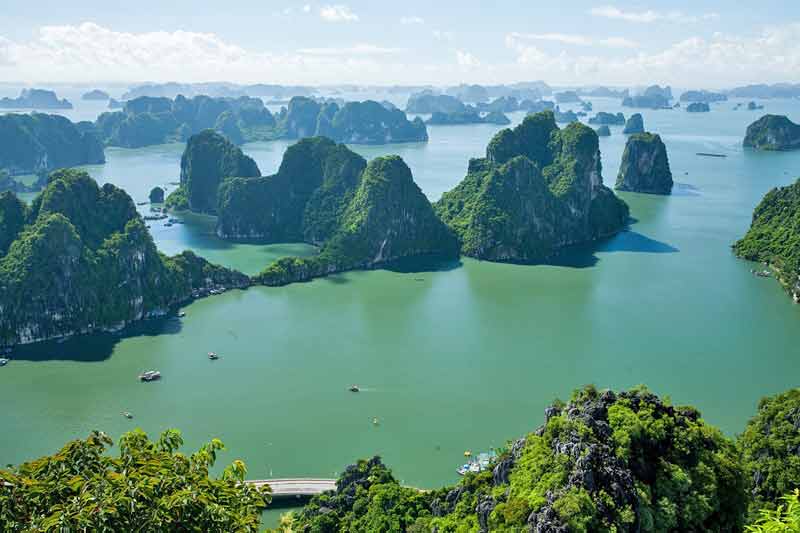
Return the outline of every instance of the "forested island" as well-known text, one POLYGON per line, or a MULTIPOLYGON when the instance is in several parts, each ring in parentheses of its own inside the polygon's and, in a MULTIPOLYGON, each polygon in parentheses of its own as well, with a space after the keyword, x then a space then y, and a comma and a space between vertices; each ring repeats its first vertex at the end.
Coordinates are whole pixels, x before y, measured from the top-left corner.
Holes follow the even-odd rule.
POLYGON ((615 114, 601 111, 597 113, 594 117, 589 118, 588 123, 594 125, 623 125, 626 123, 626 119, 622 113, 617 113, 615 114))
POLYGON ((615 187, 617 190, 656 194, 670 194, 673 186, 673 181, 666 148, 659 135, 650 133, 638 133, 630 136, 627 140, 615 187))
POLYGON ((682 102, 698 102, 709 103, 727 101, 728 98, 725 94, 721 93, 704 90, 691 90, 685 92, 680 95, 679 100, 682 102))
POLYGON ((800 125, 794 123, 785 116, 767 114, 748 126, 743 143, 744 147, 768 151, 783 151, 800 149, 800 125))
POLYGON ((503 130, 494 136, 487 148, 485 157, 469 161, 467 176, 454 190, 445 193, 435 205, 436 213, 459 235, 464 255, 495 261, 534 262, 546 260, 564 246, 589 241, 614 234, 626 226, 629 208, 602 184, 598 138, 594 130, 577 122, 559 130, 552 112, 548 111, 526 117, 517 128, 503 130))
POLYGON ((791 185, 773 189, 766 194, 754 211, 750 228, 744 237, 733 245, 733 249, 738 257, 767 264, 775 272, 775 276, 796 302, 800 302, 800 180, 791 185))
POLYGON ((483 115, 474 108, 468 108, 464 111, 450 113, 434 112, 425 124, 434 125, 453 125, 476 124, 486 124, 507 125, 511 123, 510 119, 503 113, 499 111, 491 111, 483 115))
POLYGON ((634 113, 628 118, 626 122, 623 130, 623 134, 645 133, 644 125, 643 116, 639 113, 634 113))
MULTIPOLYGON (((543 425, 524 436, 507 442, 484 472, 468 473, 455 485, 425 490, 403 486, 379 457, 361 460, 345 468, 336 480, 336 489, 314 497, 301 509, 286 513, 273 533, 352 532, 371 531, 442 532, 661 531, 742 531, 746 525, 754 533, 794 531, 800 526, 799 492, 800 464, 795 460, 800 444, 800 389, 762 399, 755 414, 735 441, 706 422, 695 407, 674 405, 642 386, 618 392, 588 386, 575 391, 567 402, 557 400, 545 409, 543 425)), ((189 457, 179 452, 183 439, 178 431, 168 429, 156 443, 138 429, 122 436, 117 454, 108 453, 113 441, 104 433, 94 432, 86 439, 68 442, 59 453, 0 471, 0 505, 4 510, 2 518, 14 530, 39 529, 51 522, 75 529, 82 527, 94 530, 171 529, 259 531, 259 512, 271 502, 270 491, 245 483, 247 467, 237 459, 216 478, 208 474, 224 444, 216 438, 189 457), (167 501, 172 513, 160 511, 167 501)))
POLYGON ((40 89, 23 89, 18 98, 7 98, 9 97, 0 98, 0 108, 15 109, 72 109, 73 105, 67 99, 59 99, 54 91, 40 89))
POLYGON ((33 174, 41 174, 57 168, 89 164, 99 164, 105 162, 103 146, 95 134, 92 124, 88 122, 73 123, 63 116, 37 113, 25 114, 0 114, 0 171, 4 171, 10 175, 33 174))
POLYGON ((710 106, 705 102, 692 102, 686 106, 686 111, 691 113, 695 113, 710 112, 710 106))
POLYGON ((243 274, 210 264, 190 251, 169 258, 158 252, 131 198, 122 190, 110 184, 100 186, 85 172, 74 170, 60 170, 52 173, 45 188, 28 207, 10 192, 0 194, 0 339, 0 347, 96 331, 120 329, 131 322, 168 313, 171 307, 211 288, 247 287, 251 281, 243 274))
POLYGON ((645 89, 641 94, 637 94, 625 97, 622 102, 622 106, 636 108, 662 109, 666 109, 670 108, 670 102, 672 98, 671 88, 667 86, 663 88, 657 85, 653 85, 645 89))
POLYGON ((307 97, 293 97, 288 106, 275 116, 268 110, 260 99, 243 96, 235 99, 198 96, 191 99, 179 95, 174 100, 164 97, 140 97, 126 102, 122 111, 103 113, 95 123, 105 144, 133 148, 170 142, 184 142, 192 135, 206 129, 212 129, 223 134, 236 144, 285 138, 293 139, 316 135, 326 135, 340 142, 367 144, 427 141, 427 131, 422 120, 409 121, 401 110, 391 109, 373 101, 349 102, 341 106, 334 102, 323 103, 307 97))

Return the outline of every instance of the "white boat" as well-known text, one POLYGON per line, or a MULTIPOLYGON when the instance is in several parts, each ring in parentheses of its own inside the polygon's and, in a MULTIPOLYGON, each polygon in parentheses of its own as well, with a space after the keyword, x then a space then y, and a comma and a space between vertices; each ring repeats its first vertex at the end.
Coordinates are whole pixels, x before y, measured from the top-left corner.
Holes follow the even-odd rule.
POLYGON ((149 370, 139 375, 139 378, 141 381, 148 382, 160 379, 161 375, 159 371, 149 370))
POLYGON ((0 366, 5 366, 10 360, 7 358, 0 358, 0 366))
POLYGON ((208 355, 209 359, 214 360, 218 359, 220 357, 214 352, 209 352, 208 355))

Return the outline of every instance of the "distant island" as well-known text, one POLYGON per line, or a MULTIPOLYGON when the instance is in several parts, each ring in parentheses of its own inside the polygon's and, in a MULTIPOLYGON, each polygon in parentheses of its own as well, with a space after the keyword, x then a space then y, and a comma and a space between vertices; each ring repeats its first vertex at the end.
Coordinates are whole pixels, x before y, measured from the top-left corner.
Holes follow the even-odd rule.
POLYGON ((670 194, 673 185, 673 181, 666 148, 659 135, 648 133, 637 133, 628 137, 623 155, 615 187, 617 190, 656 194, 670 194))
POLYGON ((775 272, 775 276, 796 302, 800 302, 800 180, 790 186, 776 188, 768 192, 754 210, 751 225, 744 237, 733 245, 734 253, 741 258, 767 264, 771 270, 775 272))
POLYGON ((644 133, 644 123, 642 115, 639 113, 634 113, 628 118, 626 122, 623 130, 623 134, 627 134, 644 133))
POLYGON ((563 111, 557 106, 553 112, 552 111, 555 121, 558 123, 569 124, 567 123, 578 122, 579 118, 578 114, 571 110, 563 111))
POLYGON ((626 121, 624 115, 621 113, 617 113, 615 114, 601 111, 597 113, 594 117, 591 117, 588 121, 589 124, 596 125, 624 125, 626 121))
POLYGON ((322 103, 307 97, 293 97, 288 106, 275 116, 268 110, 260 99, 243 96, 235 99, 199 96, 189 99, 179 95, 174 101, 168 98, 140 97, 126 102, 122 111, 104 113, 97 119, 96 127, 106 145, 134 148, 156 144, 186 141, 190 136, 206 129, 212 129, 225 135, 235 144, 284 138, 290 139, 316 135, 327 135, 339 141, 357 144, 381 144, 395 142, 425 142, 428 134, 422 120, 409 121, 403 112, 372 101, 349 102, 340 107, 336 102, 322 103))
POLYGON ((800 149, 800 125, 794 123, 785 116, 781 115, 765 115, 748 126, 743 143, 744 147, 767 151, 784 151, 800 149))
POLYGON ((517 128, 503 130, 494 136, 487 148, 485 158, 471 159, 465 179, 435 203, 436 212, 460 238, 463 255, 495 261, 531 263, 547 260, 564 246, 590 241, 616 233, 626 226, 628 218, 628 207, 600 182, 600 157, 597 134, 590 128, 577 122, 559 130, 553 113, 548 111, 526 117, 517 128))
POLYGON ((75 170, 59 170, 52 174, 46 187, 29 207, 10 192, 0 194, 0 307, 15 311, 0 313, 0 346, 10 346, 94 331, 117 330, 134 321, 167 314, 172 306, 207 292, 209 288, 222 289, 249 286, 250 280, 243 274, 210 264, 188 251, 169 259, 158 252, 131 198, 122 190, 110 184, 100 186, 84 172, 75 170))
POLYGON ((13 109, 72 109, 73 105, 67 99, 58 99, 56 93, 52 91, 39 89, 23 89, 18 98, 11 98, 5 97, 0 100, 0 108, 13 109))
POLYGON ((109 94, 104 91, 97 89, 95 89, 90 91, 83 94, 82 96, 82 100, 98 100, 105 101, 110 99, 109 94))
POLYGON ((671 107, 670 102, 672 98, 671 88, 667 86, 663 88, 657 85, 653 85, 645 89, 643 93, 629 96, 624 98, 622 102, 622 106, 636 108, 663 109, 667 109, 671 107))
POLYGON ((680 95, 679 100, 682 102, 698 102, 709 103, 727 101, 728 97, 722 93, 714 92, 703 90, 691 90, 685 92, 680 95))
POLYGON ((576 91, 568 90, 569 91, 557 92, 553 94, 555 102, 560 104, 565 103, 578 103, 582 101, 580 97, 576 91))
POLYGON ((510 119, 503 113, 499 111, 492 111, 482 115, 475 108, 470 108, 462 112, 445 113, 441 112, 434 112, 431 116, 425 123, 431 125, 452 125, 475 124, 486 124, 507 125, 511 123, 510 119))
POLYGON ((693 102, 686 106, 686 111, 692 113, 697 113, 710 112, 710 108, 708 103, 702 102, 693 102))
POLYGON ((783 98, 796 98, 800 97, 800 83, 790 84, 792 83, 780 83, 772 85, 758 84, 738 87, 728 91, 728 96, 736 98, 751 98, 760 99, 783 98))
POLYGON ((443 94, 437 94, 427 91, 421 93, 413 94, 410 96, 406 105, 406 112, 417 114, 448 113, 462 113, 467 110, 465 103, 455 96, 443 94))
POLYGON ((608 125, 602 125, 596 129, 596 134, 597 132, 598 137, 606 137, 611 136, 611 131, 608 125))
POLYGON ((96 135, 92 124, 88 122, 74 123, 62 116, 37 113, 25 114, 0 114, 0 169, 11 175, 37 174, 45 173, 58 168, 90 164, 99 164, 105 162, 103 146, 96 135))

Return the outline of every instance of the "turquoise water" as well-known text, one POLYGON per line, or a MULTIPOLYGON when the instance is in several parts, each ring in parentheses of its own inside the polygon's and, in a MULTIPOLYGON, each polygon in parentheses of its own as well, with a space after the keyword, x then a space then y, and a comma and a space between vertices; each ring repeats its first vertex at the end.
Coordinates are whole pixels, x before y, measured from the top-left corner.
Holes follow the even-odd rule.
MULTIPOLYGON (((800 174, 800 152, 765 154, 740 149, 745 126, 759 116, 758 112, 732 111, 733 102, 712 105, 709 115, 676 111, 644 111, 646 129, 663 134, 677 186, 672 197, 623 194, 636 221, 628 231, 593 247, 572 250, 556 265, 504 265, 466 259, 435 272, 405 273, 387 271, 355 272, 282 288, 254 288, 200 300, 186 307, 186 318, 151 322, 122 336, 92 336, 21 348, 7 367, 0 369, 0 388, 11 405, 0 413, 0 464, 15 463, 54 451, 68 439, 83 436, 96 427, 116 436, 137 426, 155 434, 171 426, 183 430, 188 450, 213 437, 220 437, 230 450, 220 460, 245 459, 251 478, 290 476, 333 476, 355 458, 380 453, 405 483, 427 488, 454 481, 464 449, 483 450, 530 431, 542 422, 544 406, 585 383, 620 389, 642 383, 680 403, 696 404, 707 420, 732 435, 740 431, 761 396, 799 385, 800 310, 773 280, 753 277, 749 264, 732 256, 729 245, 746 231, 755 205, 769 188, 790 183, 800 174), (160 383, 140 384, 135 375, 153 367, 165 376, 160 383), (699 151, 726 153, 725 159, 696 157, 699 151), (212 349, 222 356, 213 363, 204 355, 212 349), (353 382, 363 387, 357 395, 345 390, 353 382), (134 413, 133 421, 119 415, 124 409, 134 413)), ((430 127, 430 143, 353 148, 368 157, 389 153, 402 154, 424 192, 434 200, 464 177, 468 158, 480 155, 497 126, 430 127)), ((171 254, 187 246, 212 260, 253 273, 274 257, 314 251, 303 245, 232 245, 213 237, 213 218, 191 216, 185 225, 151 227, 157 246, 171 254)), ((117 183, 141 201, 152 186, 177 181, 181 145, 136 150, 108 150, 106 165, 88 168, 99 180, 117 183)), ((618 127, 612 137, 601 139, 605 181, 613 185, 625 140, 618 127)), ((286 142, 245 145, 244 150, 256 159, 263 173, 275 172, 286 142)), ((785 114, 800 123, 799 102, 767 101, 765 112, 785 114)), ((595 98, 595 110, 617 111, 616 101, 595 98)))

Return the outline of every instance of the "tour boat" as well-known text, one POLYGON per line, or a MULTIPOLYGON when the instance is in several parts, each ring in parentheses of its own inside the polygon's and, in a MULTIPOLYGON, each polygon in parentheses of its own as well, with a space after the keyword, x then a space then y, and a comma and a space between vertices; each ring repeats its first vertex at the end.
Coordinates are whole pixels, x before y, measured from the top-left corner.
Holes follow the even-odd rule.
POLYGON ((214 360, 218 359, 220 357, 214 352, 209 352, 208 355, 209 359, 214 360))
POLYGON ((128 419, 132 419, 133 417, 133 415, 129 412, 126 411, 122 413, 123 416, 128 419))
POLYGON ((139 378, 141 381, 148 382, 160 379, 161 375, 159 371, 149 370, 139 375, 139 378))
POLYGON ((9 361, 9 359, 7 358, 0 358, 0 366, 5 366, 9 361))
POLYGON ((182 318, 186 316, 186 312, 184 311, 179 311, 177 314, 178 317, 182 318))
POLYGON ((360 388, 356 385, 351 385, 348 390, 352 392, 359 392, 360 390, 360 388))

